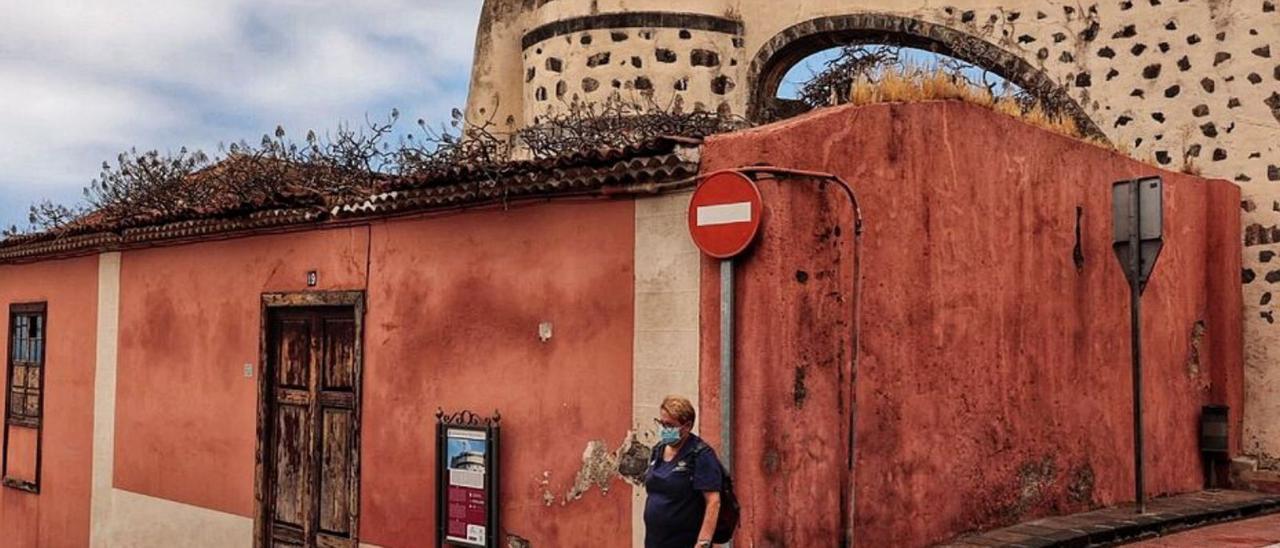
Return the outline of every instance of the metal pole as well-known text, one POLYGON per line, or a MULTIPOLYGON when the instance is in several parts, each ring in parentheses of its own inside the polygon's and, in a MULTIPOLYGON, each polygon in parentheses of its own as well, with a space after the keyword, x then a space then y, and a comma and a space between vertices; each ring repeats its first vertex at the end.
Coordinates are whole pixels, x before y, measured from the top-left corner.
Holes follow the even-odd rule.
MULTIPOLYGON (((720 386, 721 408, 721 454, 724 467, 732 475, 733 405, 733 360, 734 338, 734 266, 733 259, 725 259, 720 262, 721 280, 721 326, 721 381, 720 386)), ((732 541, 724 545, 732 548, 732 541)))
POLYGON ((1130 278, 1131 302, 1131 338, 1134 420, 1133 434, 1134 438, 1135 497, 1138 514, 1145 514, 1145 503, 1143 453, 1142 386, 1141 347, 1141 293, 1140 280, 1142 271, 1141 242, 1141 207, 1140 203, 1141 185, 1137 180, 1131 184, 1130 216, 1131 226, 1129 244, 1132 276, 1130 278))
POLYGON ((733 383, 734 305, 734 265, 732 259, 725 259, 720 262, 721 280, 721 381, 720 390, 722 427, 722 459, 726 469, 732 472, 732 430, 733 408, 733 383))
POLYGON ((855 509, 854 470, 856 443, 856 378, 858 370, 859 342, 860 333, 862 272, 865 259, 862 252, 863 223, 862 210, 852 185, 837 175, 829 173, 768 166, 751 166, 735 170, 741 173, 761 173, 813 178, 836 182, 846 194, 853 209, 853 223, 852 232, 854 236, 853 310, 851 344, 852 361, 850 374, 848 399, 850 407, 848 427, 847 472, 848 477, 842 490, 841 502, 842 506, 842 529, 846 532, 840 546, 845 547, 854 546, 854 532, 853 528, 855 509))

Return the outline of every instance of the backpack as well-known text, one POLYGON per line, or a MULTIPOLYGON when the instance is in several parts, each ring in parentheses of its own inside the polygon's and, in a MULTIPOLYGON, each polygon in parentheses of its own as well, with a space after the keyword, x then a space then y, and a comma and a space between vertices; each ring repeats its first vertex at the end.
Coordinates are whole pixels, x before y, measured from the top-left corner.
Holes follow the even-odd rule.
MULTIPOLYGON (((717 457, 716 462, 721 472, 722 484, 719 492, 721 504, 712 540, 715 545, 730 542, 740 522, 740 506, 734 491, 732 479, 729 473, 717 457)), ((693 462, 697 462, 696 457, 711 449, 705 442, 699 441, 692 451, 694 457, 693 462)), ((661 458, 661 451, 667 444, 660 443, 653 448, 651 462, 661 458)))

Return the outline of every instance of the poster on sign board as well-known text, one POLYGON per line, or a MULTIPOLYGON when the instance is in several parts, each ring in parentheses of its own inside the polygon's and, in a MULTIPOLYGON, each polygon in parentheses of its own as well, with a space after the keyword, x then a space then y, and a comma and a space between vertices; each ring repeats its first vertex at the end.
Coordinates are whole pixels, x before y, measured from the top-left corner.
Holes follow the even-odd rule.
POLYGON ((497 510, 496 492, 497 418, 480 418, 467 411, 448 417, 438 414, 439 488, 438 498, 439 540, 442 546, 485 547, 496 546, 497 510))
POLYGON ((467 429, 451 428, 447 430, 447 479, 448 521, 446 525, 446 541, 463 542, 483 546, 486 535, 487 519, 487 496, 485 490, 487 443, 485 433, 467 429))

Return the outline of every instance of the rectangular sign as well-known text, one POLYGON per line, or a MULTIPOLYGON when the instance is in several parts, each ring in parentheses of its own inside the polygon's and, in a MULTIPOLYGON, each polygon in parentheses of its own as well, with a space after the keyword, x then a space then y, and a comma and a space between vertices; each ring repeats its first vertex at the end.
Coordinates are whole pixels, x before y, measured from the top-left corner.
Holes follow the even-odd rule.
POLYGON ((1136 225, 1139 240, 1153 240, 1162 238, 1163 211, 1162 181, 1158 176, 1130 181, 1124 181, 1113 184, 1113 242, 1118 243, 1128 243, 1136 225), (1133 187, 1136 183, 1138 187, 1136 197, 1133 187), (1135 197, 1138 203, 1134 204, 1135 197))
POLYGON ((498 526, 498 471, 496 466, 498 453, 498 419, 481 418, 469 412, 462 412, 451 416, 437 415, 437 544, 443 546, 457 546, 481 548, 497 548, 498 526))
POLYGON ((487 463, 488 446, 485 432, 458 428, 448 428, 447 435, 448 505, 446 535, 446 541, 473 543, 477 545, 484 545, 487 522, 487 495, 485 491, 485 478, 487 463))
POLYGON ((1144 291, 1163 246, 1163 180, 1157 176, 1114 183, 1112 188, 1113 220, 1113 248, 1127 279, 1132 283, 1136 283, 1140 294, 1144 291))
POLYGON ((479 546, 485 546, 487 514, 487 502, 482 490, 461 488, 451 485, 448 489, 448 507, 449 519, 446 532, 446 541, 466 543, 479 546))
POLYGON ((696 211, 696 226, 708 226, 748 222, 752 221, 752 205, 749 201, 719 205, 698 207, 696 211))

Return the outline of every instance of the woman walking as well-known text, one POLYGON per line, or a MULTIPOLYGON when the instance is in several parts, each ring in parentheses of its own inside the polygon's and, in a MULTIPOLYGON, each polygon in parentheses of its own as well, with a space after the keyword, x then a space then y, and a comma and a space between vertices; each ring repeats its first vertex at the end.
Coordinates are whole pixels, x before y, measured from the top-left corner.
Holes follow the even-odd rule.
POLYGON ((668 396, 661 404, 658 422, 660 442, 654 449, 645 478, 645 485, 648 496, 644 512, 645 530, 645 548, 706 548, 711 546, 721 505, 720 492, 724 480, 718 459, 713 450, 699 437, 691 433, 696 417, 692 404, 684 397, 668 396))

